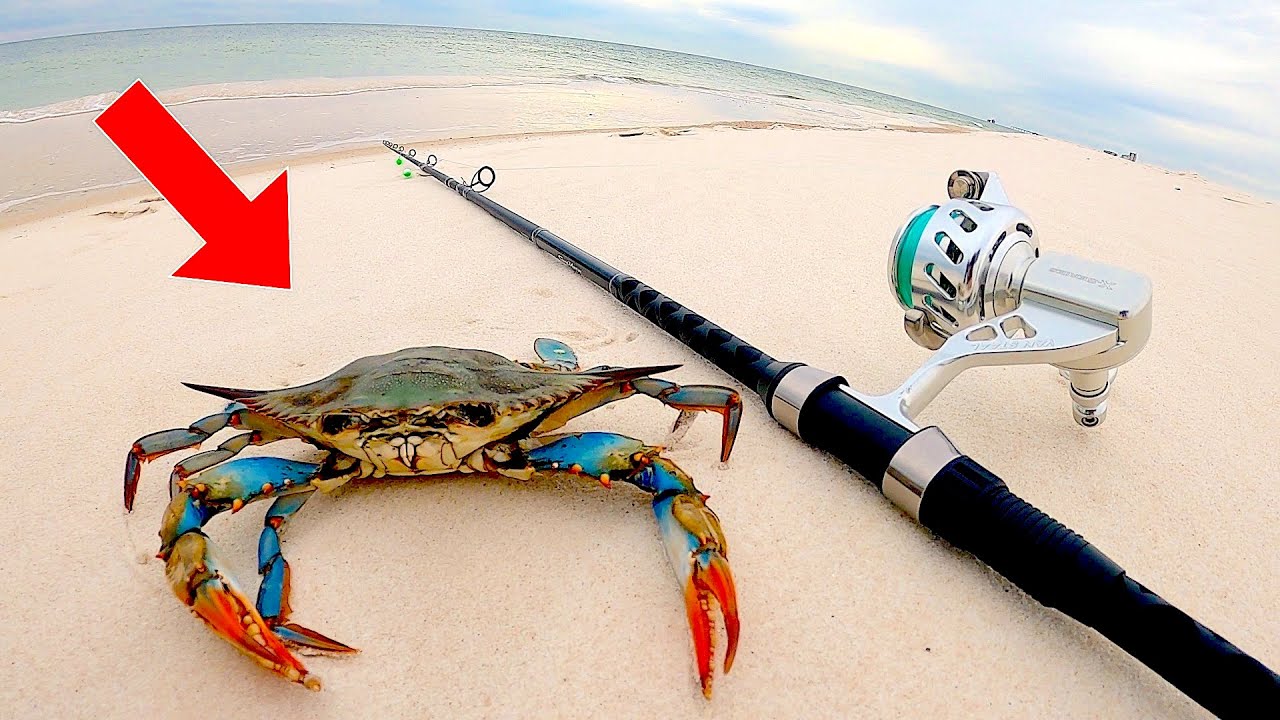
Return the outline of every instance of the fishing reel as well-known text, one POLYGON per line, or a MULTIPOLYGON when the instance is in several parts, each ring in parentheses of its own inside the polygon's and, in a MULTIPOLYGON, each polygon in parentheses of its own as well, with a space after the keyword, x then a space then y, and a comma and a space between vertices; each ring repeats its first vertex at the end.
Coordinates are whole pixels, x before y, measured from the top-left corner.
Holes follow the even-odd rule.
POLYGON ((1074 418, 1081 426, 1095 427, 1106 418, 1109 394, 1119 366, 1137 356, 1150 336, 1152 287, 1146 276, 1082 258, 1041 251, 1039 238, 1029 217, 1010 202, 996 174, 958 170, 948 180, 948 201, 918 209, 895 234, 888 266, 889 286, 905 312, 904 327, 910 339, 936 353, 895 392, 866 400, 882 411, 909 422, 961 371, 976 366, 1046 363, 1057 367, 1068 382, 1074 418))

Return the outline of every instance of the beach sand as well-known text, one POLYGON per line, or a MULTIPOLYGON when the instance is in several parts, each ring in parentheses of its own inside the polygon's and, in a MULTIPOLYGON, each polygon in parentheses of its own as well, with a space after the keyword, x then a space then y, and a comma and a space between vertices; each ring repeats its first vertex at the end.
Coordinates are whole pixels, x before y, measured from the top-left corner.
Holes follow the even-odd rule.
MULTIPOLYGON (((151 190, 0 229, 6 269, 0 282, 1 458, 9 476, 0 493, 0 566, 7 585, 0 650, 0 717, 663 717, 1200 718, 1208 714, 1096 633, 1038 604, 971 557, 932 537, 837 461, 787 434, 744 387, 745 415, 733 459, 718 463, 718 422, 704 417, 670 453, 709 495, 729 539, 743 628, 736 665, 707 702, 698 691, 684 609, 645 496, 630 486, 469 478, 367 485, 311 502, 288 527, 284 550, 294 569, 294 619, 362 649, 357 657, 305 659, 326 689, 315 695, 265 672, 201 626, 170 593, 154 551, 172 455, 145 467, 135 513, 124 514, 119 491, 126 449, 141 434, 186 424, 222 407, 179 382, 270 388, 314 380, 357 357, 428 343, 472 347, 528 359, 539 335, 570 342, 586 365, 684 363, 665 377, 680 383, 732 383, 719 371, 438 183, 401 177, 385 149, 369 147, 289 168, 294 289, 283 291, 169 278, 201 241, 151 190), (155 209, 123 217, 102 212, 155 209)), ((1276 443, 1280 338, 1269 321, 1280 221, 1276 204, 1198 179, 1030 134, 699 128, 682 133, 554 135, 426 145, 456 175, 485 162, 498 169, 490 196, 679 299, 772 354, 841 372, 867 392, 891 389, 927 356, 905 336, 884 272, 890 235, 915 207, 944 198, 947 173, 958 167, 994 170, 1038 226, 1044 248, 1091 257, 1150 274, 1155 284, 1155 326, 1148 348, 1119 374, 1107 423, 1091 431, 1074 425, 1063 381, 1049 366, 975 370, 960 377, 921 417, 1008 481, 1015 491, 1090 539, 1136 578, 1272 667, 1280 667, 1280 444, 1276 443)), ((661 443, 675 414, 658 403, 638 398, 581 417, 570 428, 611 430, 661 443)), ((207 527, 245 588, 257 587, 254 558, 263 503, 207 527)), ((284 163, 235 177, 256 194, 284 163)), ((284 442, 265 449, 293 459, 315 454, 284 442)))

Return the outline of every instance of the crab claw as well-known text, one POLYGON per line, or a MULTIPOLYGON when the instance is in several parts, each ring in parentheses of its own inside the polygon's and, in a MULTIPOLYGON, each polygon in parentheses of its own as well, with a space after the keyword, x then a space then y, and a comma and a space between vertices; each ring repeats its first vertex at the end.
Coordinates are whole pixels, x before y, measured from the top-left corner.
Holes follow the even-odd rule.
POLYGON ((268 669, 311 690, 321 690, 320 678, 310 675, 298 659, 293 656, 264 620, 251 602, 222 570, 207 537, 198 532, 188 532, 177 539, 168 555, 166 573, 174 593, 218 635, 268 669))
POLYGON ((663 536, 668 555, 684 593, 697 666, 703 693, 707 698, 711 698, 715 630, 712 602, 718 607, 723 619, 727 640, 723 671, 730 672, 738 645, 739 627, 735 587, 727 558, 727 546, 717 517, 705 504, 701 495, 693 492, 660 493, 654 500, 654 508, 663 536))

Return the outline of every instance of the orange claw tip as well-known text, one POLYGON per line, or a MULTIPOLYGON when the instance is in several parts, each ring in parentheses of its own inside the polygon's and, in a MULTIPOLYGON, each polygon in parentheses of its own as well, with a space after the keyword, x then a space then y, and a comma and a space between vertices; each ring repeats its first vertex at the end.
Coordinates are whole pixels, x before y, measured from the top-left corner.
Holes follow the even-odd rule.
POLYGON ((724 650, 724 674, 733 668, 733 656, 737 655, 737 636, 739 632, 739 620, 737 616, 737 593, 733 587, 733 576, 723 555, 711 550, 692 562, 692 572, 685 586, 685 609, 689 617, 689 629, 694 641, 694 659, 698 665, 698 678, 703 686, 703 697, 712 698, 712 658, 714 651, 714 624, 712 618, 712 601, 716 602, 724 621, 724 633, 728 638, 728 645, 724 650))
POLYGON ((713 635, 714 629, 711 612, 712 600, 719 607, 727 637, 727 644, 723 669, 726 674, 731 670, 738 646, 740 627, 736 599, 736 592, 728 562, 720 553, 712 551, 706 554, 703 559, 695 559, 691 575, 685 587, 686 608, 695 651, 695 658, 704 696, 711 698, 712 677, 713 635))
POLYGON ((705 580, 707 586, 719 605, 723 616, 727 639, 727 645, 724 663, 724 672, 729 673, 736 654, 740 628, 736 598, 736 590, 727 560, 718 553, 713 553, 705 573, 696 574, 705 580))
POLYGON ((217 560, 203 535, 194 532, 181 535, 170 549, 166 569, 171 589, 200 618, 218 635, 265 667, 294 682, 302 684, 310 677, 305 668, 288 650, 264 620, 250 601, 218 568, 217 560))
POLYGON ((192 609, 213 631, 266 668, 294 682, 306 685, 308 680, 318 684, 318 680, 308 674, 306 668, 289 651, 243 595, 214 575, 196 589, 193 598, 192 609))
POLYGON ((696 583, 691 580, 686 586, 685 595, 687 614, 694 646, 695 658, 703 695, 710 700, 712 689, 711 659, 712 655, 712 627, 704 596, 699 591, 696 583))
POLYGON ((735 443, 741 416, 741 404, 729 407, 722 413, 723 418, 720 462, 729 462, 735 443))

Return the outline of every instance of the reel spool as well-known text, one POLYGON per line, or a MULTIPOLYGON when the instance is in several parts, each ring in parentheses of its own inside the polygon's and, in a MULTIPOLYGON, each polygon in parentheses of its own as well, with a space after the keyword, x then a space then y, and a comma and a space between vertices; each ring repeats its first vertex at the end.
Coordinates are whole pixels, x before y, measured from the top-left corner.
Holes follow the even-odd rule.
POLYGON ((906 310, 921 309, 922 322, 912 328, 912 337, 923 346, 937 350, 953 333, 1016 308, 1019 301, 1019 287, 1029 264, 1040 256, 1039 240, 1027 215, 1009 203, 997 178, 985 173, 956 171, 948 184, 952 199, 941 205, 931 205, 916 211, 896 236, 890 258, 890 281, 900 305, 906 310))
POLYGON ((1068 381, 1075 421, 1091 428, 1105 420, 1109 392, 1118 366, 1138 355, 1150 335, 1152 287, 1146 276, 1072 256, 1040 251, 1039 237, 1028 215, 1011 204, 996 174, 956 170, 948 180, 948 201, 918 209, 895 234, 888 264, 889 285, 904 313, 904 328, 915 343, 937 352, 901 387, 889 395, 863 398, 883 411, 909 421, 959 372, 974 366, 1047 363, 1057 367, 1068 381))

